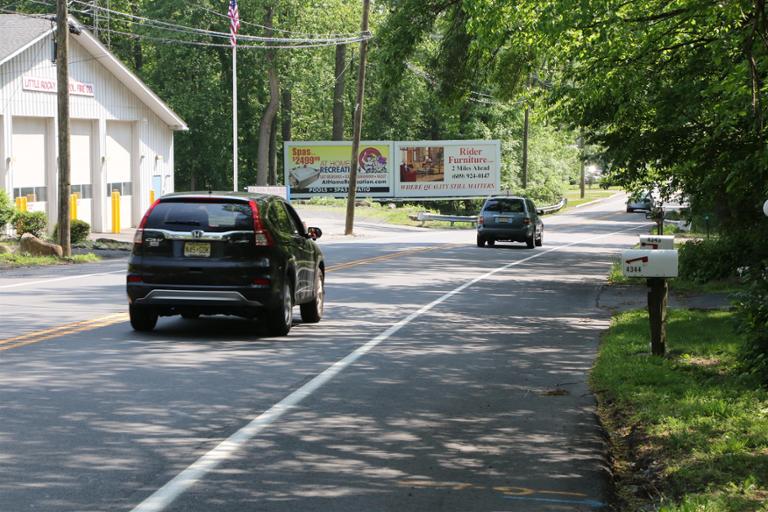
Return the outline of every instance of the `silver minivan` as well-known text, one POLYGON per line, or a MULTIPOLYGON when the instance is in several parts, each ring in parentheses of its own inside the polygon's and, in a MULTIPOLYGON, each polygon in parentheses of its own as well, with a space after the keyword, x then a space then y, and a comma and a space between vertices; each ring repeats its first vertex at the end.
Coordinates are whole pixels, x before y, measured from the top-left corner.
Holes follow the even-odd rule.
POLYGON ((495 196, 487 198, 478 217, 477 226, 477 246, 482 247, 486 245, 493 246, 498 241, 524 242, 530 249, 543 244, 543 233, 544 227, 533 201, 525 197, 513 196, 495 196))

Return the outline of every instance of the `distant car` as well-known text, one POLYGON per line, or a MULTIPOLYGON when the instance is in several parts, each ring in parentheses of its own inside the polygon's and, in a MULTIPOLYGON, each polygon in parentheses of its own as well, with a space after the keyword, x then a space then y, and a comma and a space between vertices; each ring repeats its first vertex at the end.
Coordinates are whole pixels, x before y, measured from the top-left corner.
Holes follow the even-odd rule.
POLYGON ((264 320, 270 334, 286 336, 292 325, 294 304, 300 306, 302 321, 310 323, 319 322, 323 314, 325 265, 321 249, 313 242, 323 234, 319 228, 306 228, 291 205, 278 196, 227 192, 223 193, 181 193, 162 196, 145 214, 136 232, 127 275, 127 289, 131 325, 138 331, 152 331, 159 316, 181 315, 186 319, 208 314, 225 314, 264 320))
POLYGON ((654 202, 652 193, 644 189, 643 191, 637 192, 631 195, 628 199, 626 205, 626 211, 629 213, 636 211, 649 211, 653 208, 654 202))
POLYGON ((525 242, 529 248, 542 245, 544 226, 533 201, 527 198, 510 196, 497 196, 486 199, 478 217, 477 228, 477 246, 482 247, 486 245, 492 246, 498 241, 525 242))

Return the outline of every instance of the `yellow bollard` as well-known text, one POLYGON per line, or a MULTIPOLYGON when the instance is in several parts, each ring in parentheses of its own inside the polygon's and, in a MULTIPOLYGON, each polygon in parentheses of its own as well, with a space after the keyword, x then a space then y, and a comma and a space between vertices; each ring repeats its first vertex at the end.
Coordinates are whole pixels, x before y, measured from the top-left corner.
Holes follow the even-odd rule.
POLYGON ((120 232, 120 193, 114 189, 111 196, 112 200, 112 233, 119 234, 120 232))
POLYGON ((150 189, 150 193, 149 191, 150 197, 149 203, 150 205, 154 204, 155 200, 155 193, 154 189, 150 189))
POLYGON ((79 196, 76 192, 70 195, 70 220, 76 220, 78 217, 78 208, 79 196))

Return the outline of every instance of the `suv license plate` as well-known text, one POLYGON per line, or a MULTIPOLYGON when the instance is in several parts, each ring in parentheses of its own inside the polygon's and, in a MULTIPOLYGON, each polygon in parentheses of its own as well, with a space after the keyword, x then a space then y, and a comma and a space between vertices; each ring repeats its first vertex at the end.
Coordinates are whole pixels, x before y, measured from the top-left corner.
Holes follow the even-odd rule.
POLYGON ((187 242, 184 246, 184 257, 210 257, 211 251, 210 243, 192 242, 187 242))
POLYGON ((510 222, 510 218, 508 217, 497 217, 497 222, 500 223, 508 223, 510 222))

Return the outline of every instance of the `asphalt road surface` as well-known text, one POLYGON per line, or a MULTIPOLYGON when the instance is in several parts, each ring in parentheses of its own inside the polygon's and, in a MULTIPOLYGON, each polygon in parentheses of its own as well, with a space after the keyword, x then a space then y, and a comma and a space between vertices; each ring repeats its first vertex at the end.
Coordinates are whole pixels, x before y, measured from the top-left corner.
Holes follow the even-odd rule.
POLYGON ((604 445, 587 381, 602 331, 609 326, 610 312, 595 305, 613 256, 633 244, 647 223, 642 214, 625 214, 621 197, 560 215, 545 217, 544 246, 531 251, 522 244, 499 244, 494 248, 477 248, 473 230, 380 230, 352 240, 330 237, 322 241, 328 267, 326 316, 320 324, 304 325, 297 321, 287 338, 269 338, 256 322, 224 317, 161 318, 154 333, 138 334, 127 323, 123 260, 76 267, 2 272, 0 284, 0 511, 587 511, 603 509, 610 497, 604 445))

